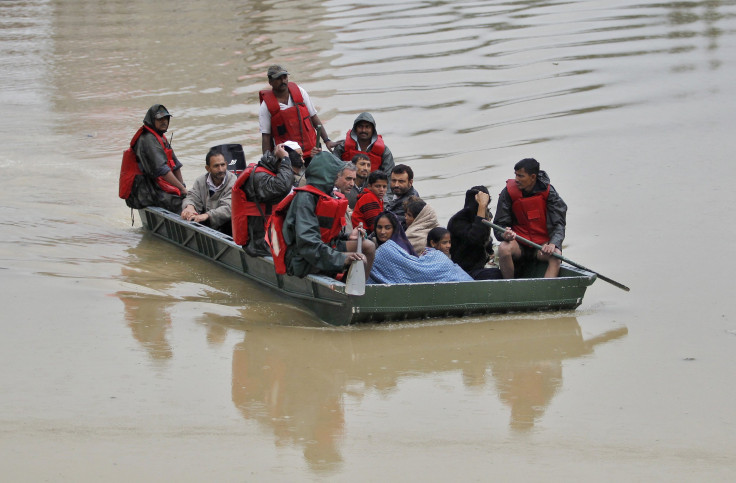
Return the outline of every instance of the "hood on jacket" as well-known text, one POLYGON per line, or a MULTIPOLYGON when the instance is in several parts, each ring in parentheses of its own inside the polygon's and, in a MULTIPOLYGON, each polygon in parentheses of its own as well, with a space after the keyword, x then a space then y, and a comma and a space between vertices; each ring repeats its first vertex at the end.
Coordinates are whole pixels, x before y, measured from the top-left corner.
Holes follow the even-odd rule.
POLYGON ((144 118, 143 123, 148 126, 155 129, 155 120, 162 117, 171 116, 168 110, 163 105, 159 104, 153 104, 149 109, 146 114, 144 118))
POLYGON ((270 151, 266 151, 262 156, 258 164, 261 166, 274 173, 278 172, 281 162, 281 160, 277 157, 270 151))
POLYGON ((466 209, 470 209, 474 212, 476 212, 479 206, 475 198, 476 194, 479 192, 483 192, 489 194, 488 190, 485 186, 479 185, 480 186, 475 186, 468 190, 466 192, 464 208, 466 209))
POLYGON ((532 189, 532 193, 540 192, 545 191, 550 183, 550 178, 544 170, 540 170, 537 176, 537 179, 534 188, 532 189))
POLYGON ((328 151, 322 151, 314 156, 306 170, 305 175, 307 180, 307 184, 311 185, 317 188, 321 191, 327 194, 331 194, 340 169, 344 167, 345 162, 341 160, 328 151))
POLYGON ((357 142, 357 136, 355 132, 356 126, 359 122, 364 121, 368 122, 373 125, 373 135, 369 146, 373 144, 377 139, 378 134, 376 122, 371 114, 367 112, 362 112, 364 113, 359 114, 354 121, 353 126, 351 133, 351 138, 357 142))

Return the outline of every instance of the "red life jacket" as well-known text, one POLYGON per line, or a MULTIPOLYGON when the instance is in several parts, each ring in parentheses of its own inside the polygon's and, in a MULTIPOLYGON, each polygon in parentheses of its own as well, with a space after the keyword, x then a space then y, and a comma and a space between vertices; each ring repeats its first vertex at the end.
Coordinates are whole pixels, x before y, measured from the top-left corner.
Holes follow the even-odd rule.
POLYGON ((259 95, 260 102, 265 102, 271 117, 271 134, 275 145, 291 140, 298 142, 301 147, 305 157, 310 156, 311 151, 316 145, 316 132, 311 120, 310 114, 297 84, 289 81, 288 88, 294 106, 281 110, 278 100, 272 90, 260 90, 259 95))
MULTIPOLYGON (((270 210, 271 206, 264 203, 256 203, 247 199, 244 188, 246 183, 252 174, 257 173, 264 172, 272 176, 276 176, 276 174, 265 168, 254 163, 252 163, 239 175, 232 189, 231 211, 233 240, 239 245, 244 246, 247 244, 249 236, 248 229, 248 216, 261 216, 261 212, 265 215, 270 215, 270 210), (258 208, 259 204, 261 211, 258 208)), ((266 220, 264 220, 264 228, 266 225, 266 220)))
MULTIPOLYGON (((131 140, 129 148, 124 151, 122 161, 119 182, 119 197, 122 199, 129 199, 136 175, 144 175, 141 170, 134 150, 134 146, 145 129, 152 133, 157 139, 161 145, 166 155, 168 167, 173 171, 176 165, 173 160, 173 149, 167 148, 164 139, 153 129, 144 124, 136 133, 131 140)), ((166 192, 181 196, 181 193, 179 189, 165 180, 161 177, 157 177, 156 182, 160 189, 166 192)))
POLYGON ((288 196, 277 205, 268 221, 266 229, 267 238, 274 261, 275 270, 277 274, 285 274, 287 270, 285 259, 287 247, 283 234, 283 226, 290 205, 297 191, 306 191, 318 196, 318 200, 315 211, 319 221, 320 231, 320 237, 323 242, 334 247, 333 240, 339 235, 346 223, 345 216, 349 201, 340 193, 335 193, 337 198, 328 195, 311 185, 307 185, 303 187, 294 189, 288 196))
POLYGON ((549 195, 550 187, 548 184, 545 191, 539 192, 530 196, 524 197, 522 192, 516 185, 515 180, 509 179, 506 183, 506 187, 512 201, 512 211, 516 219, 517 224, 511 227, 515 233, 540 245, 545 244, 549 241, 549 235, 547 229, 547 200, 549 195))
POLYGON ((370 158, 371 166, 371 172, 378 170, 382 164, 382 157, 385 150, 385 143, 384 143, 381 135, 379 134, 376 141, 368 152, 361 151, 358 144, 351 136, 351 129, 347 132, 342 160, 346 161, 351 161, 354 156, 359 153, 366 154, 370 158))

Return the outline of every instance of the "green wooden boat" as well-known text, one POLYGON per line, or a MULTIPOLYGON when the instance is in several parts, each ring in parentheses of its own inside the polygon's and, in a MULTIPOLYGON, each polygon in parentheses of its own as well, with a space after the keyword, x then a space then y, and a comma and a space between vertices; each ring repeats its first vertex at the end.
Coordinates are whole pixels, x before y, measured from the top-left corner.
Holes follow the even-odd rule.
POLYGON ((345 294, 345 284, 327 276, 312 275, 302 278, 276 274, 271 257, 250 257, 231 237, 199 224, 182 220, 179 216, 161 208, 149 207, 138 211, 144 227, 155 235, 209 259, 248 278, 273 289, 315 313, 322 320, 333 325, 344 325, 362 322, 377 322, 438 317, 460 317, 470 315, 523 311, 568 310, 576 308, 581 304, 587 287, 597 279, 595 274, 563 264, 558 278, 550 279, 540 278, 545 266, 538 266, 525 278, 506 280, 379 285, 367 285, 364 296, 353 296, 345 294))

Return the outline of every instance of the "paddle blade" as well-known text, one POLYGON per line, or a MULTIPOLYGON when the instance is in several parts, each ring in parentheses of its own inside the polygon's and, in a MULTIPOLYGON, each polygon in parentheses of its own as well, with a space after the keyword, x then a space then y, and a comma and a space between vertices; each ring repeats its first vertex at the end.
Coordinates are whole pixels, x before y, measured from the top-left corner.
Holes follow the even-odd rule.
POLYGON ((363 296, 365 292, 365 268, 363 260, 354 260, 352 263, 348 273, 346 284, 346 293, 349 295, 363 296))

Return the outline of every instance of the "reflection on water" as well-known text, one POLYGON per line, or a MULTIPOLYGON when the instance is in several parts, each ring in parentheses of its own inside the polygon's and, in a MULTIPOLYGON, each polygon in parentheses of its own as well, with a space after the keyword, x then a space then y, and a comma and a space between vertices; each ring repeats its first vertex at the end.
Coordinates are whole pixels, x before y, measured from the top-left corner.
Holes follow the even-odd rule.
MULTIPOLYGON (((597 345, 623 337, 628 333, 626 327, 611 330, 589 340, 583 339, 577 319, 568 318, 536 320, 520 319, 458 324, 394 326, 387 330, 305 330, 286 328, 248 331, 233 351, 232 401, 246 419, 253 419, 273 432, 277 446, 294 445, 303 447, 305 457, 313 469, 330 469, 341 461, 340 442, 345 430, 345 401, 347 397, 361 399, 375 392, 387 396, 402 382, 439 374, 461 372, 464 386, 489 391, 488 397, 497 397, 510 408, 510 427, 516 431, 527 431, 539 419, 562 384, 562 361, 593 353, 597 345)), ((431 394, 425 403, 431 405, 431 394)))
POLYGON ((322 325, 313 315, 287 304, 264 288, 224 269, 213 267, 210 262, 146 233, 137 245, 126 250, 129 256, 121 267, 120 280, 125 284, 125 288, 113 294, 123 302, 125 319, 134 337, 153 359, 166 359, 172 357, 172 350, 166 335, 172 325, 172 312, 180 306, 199 323, 206 327, 208 342, 213 345, 221 344, 226 334, 226 325, 242 328, 268 325, 309 326, 322 325))

